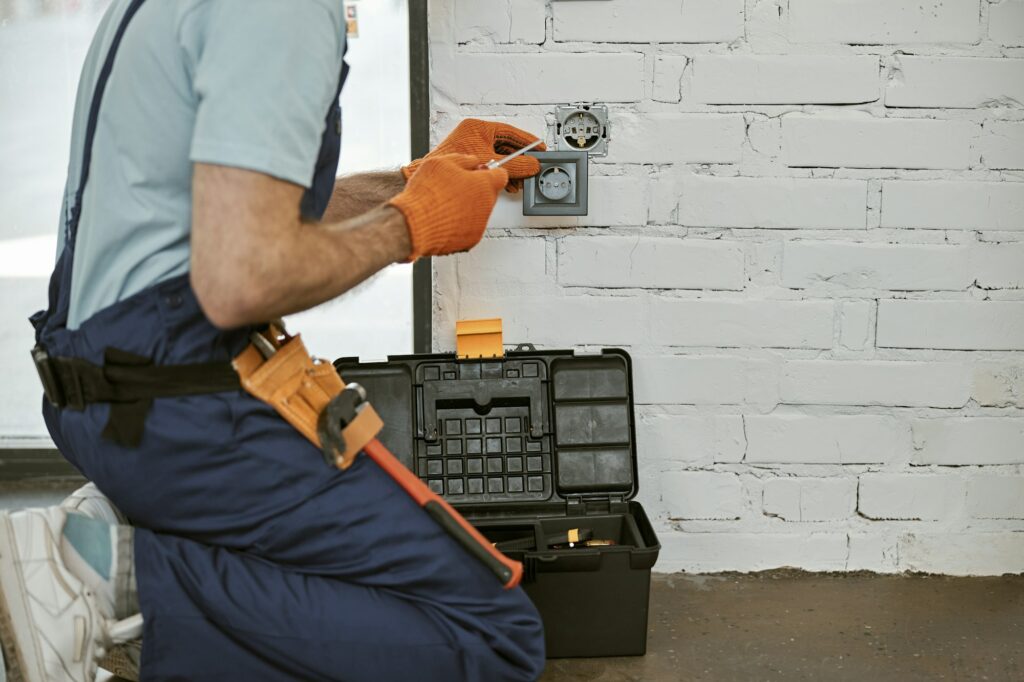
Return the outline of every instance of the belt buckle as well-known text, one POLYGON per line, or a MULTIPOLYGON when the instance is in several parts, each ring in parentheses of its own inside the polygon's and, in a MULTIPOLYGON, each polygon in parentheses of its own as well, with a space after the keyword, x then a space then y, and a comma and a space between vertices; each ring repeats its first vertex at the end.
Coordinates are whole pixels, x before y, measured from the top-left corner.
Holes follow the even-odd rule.
POLYGON ((40 345, 36 345, 31 352, 32 358, 44 390, 47 401, 54 407, 61 408, 66 405, 66 400, 60 383, 57 378, 53 362, 44 348, 40 345))

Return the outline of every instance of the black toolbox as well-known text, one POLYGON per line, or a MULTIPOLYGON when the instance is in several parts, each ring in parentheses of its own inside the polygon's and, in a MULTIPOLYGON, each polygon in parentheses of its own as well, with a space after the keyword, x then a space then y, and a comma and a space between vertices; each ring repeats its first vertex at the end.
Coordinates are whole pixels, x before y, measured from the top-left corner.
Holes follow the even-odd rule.
POLYGON ((524 565, 523 587, 540 612, 545 625, 547 652, 550 658, 643 655, 646 649, 650 575, 661 545, 641 505, 633 500, 638 487, 631 362, 626 351, 610 349, 597 354, 576 354, 571 351, 538 351, 522 346, 500 358, 464 361, 451 354, 392 356, 387 362, 361 363, 356 358, 342 358, 333 363, 345 381, 361 383, 385 424, 379 439, 409 468, 453 505, 487 537, 524 565), (568 548, 574 529, 580 529, 583 540, 568 548))

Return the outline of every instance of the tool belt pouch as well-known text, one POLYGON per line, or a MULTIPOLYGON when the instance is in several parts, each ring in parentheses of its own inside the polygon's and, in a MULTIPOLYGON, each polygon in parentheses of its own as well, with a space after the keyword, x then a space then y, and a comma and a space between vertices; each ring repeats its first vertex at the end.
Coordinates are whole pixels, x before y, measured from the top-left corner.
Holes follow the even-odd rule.
MULTIPOLYGON (((267 359, 256 346, 251 344, 233 360, 233 365, 239 376, 241 385, 250 394, 273 407, 277 413, 317 447, 322 447, 318 432, 318 421, 321 413, 330 401, 344 389, 343 381, 331 363, 315 361, 307 351, 299 335, 292 336, 267 359)), ((349 468, 364 442, 357 448, 347 448, 343 456, 337 458, 337 466, 342 469, 349 468)))

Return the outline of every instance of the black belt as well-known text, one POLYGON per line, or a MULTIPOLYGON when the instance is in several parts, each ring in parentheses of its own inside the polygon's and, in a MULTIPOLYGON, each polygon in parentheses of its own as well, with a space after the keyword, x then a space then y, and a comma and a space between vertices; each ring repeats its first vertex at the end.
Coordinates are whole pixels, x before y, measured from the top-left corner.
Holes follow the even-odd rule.
POLYGON ((110 415, 103 434, 121 445, 136 446, 141 440, 145 419, 154 398, 214 393, 240 389, 239 377, 229 362, 218 362, 177 365, 154 366, 151 359, 114 348, 106 348, 103 367, 78 358, 52 357, 38 344, 32 351, 32 357, 49 403, 55 407, 82 410, 90 403, 111 403, 110 415))

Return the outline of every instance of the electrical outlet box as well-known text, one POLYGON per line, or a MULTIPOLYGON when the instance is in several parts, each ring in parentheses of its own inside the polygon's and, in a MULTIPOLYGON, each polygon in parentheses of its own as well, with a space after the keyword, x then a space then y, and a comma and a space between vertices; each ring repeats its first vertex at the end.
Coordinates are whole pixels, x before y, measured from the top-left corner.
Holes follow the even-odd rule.
POLYGON ((557 150, 587 151, 592 156, 602 157, 607 155, 609 138, 608 108, 604 105, 582 102, 574 104, 556 107, 554 114, 555 119, 554 136, 557 150))
POLYGON ((584 151, 556 151, 532 152, 526 153, 538 159, 542 168, 539 174, 524 181, 523 202, 523 215, 532 216, 586 216, 588 212, 588 153, 584 151))

